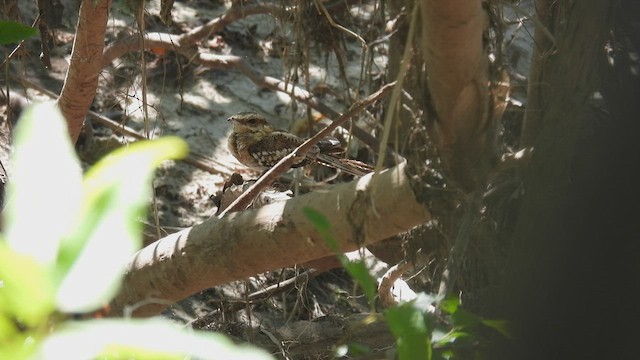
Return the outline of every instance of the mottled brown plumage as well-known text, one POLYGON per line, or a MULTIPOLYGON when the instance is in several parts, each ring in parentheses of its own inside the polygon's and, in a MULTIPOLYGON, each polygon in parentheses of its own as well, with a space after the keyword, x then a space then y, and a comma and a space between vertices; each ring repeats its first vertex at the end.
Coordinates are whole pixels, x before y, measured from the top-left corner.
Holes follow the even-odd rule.
MULTIPOLYGON (((228 120, 233 122, 234 128, 228 139, 228 148, 237 160, 244 165, 253 169, 262 171, 270 168, 304 142, 302 138, 288 132, 274 129, 262 116, 254 112, 243 112, 230 117, 228 120)), ((334 155, 344 152, 336 138, 325 138, 310 150, 305 157, 291 167, 301 167, 314 160, 323 165, 339 169, 356 176, 361 176, 371 171, 371 166, 352 160, 342 159, 334 155)))

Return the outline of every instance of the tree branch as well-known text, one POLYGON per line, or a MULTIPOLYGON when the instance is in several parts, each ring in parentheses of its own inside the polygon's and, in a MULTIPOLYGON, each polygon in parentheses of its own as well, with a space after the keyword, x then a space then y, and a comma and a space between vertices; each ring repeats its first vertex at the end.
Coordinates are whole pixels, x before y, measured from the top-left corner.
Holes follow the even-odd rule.
POLYGON ((302 208, 311 207, 322 212, 332 226, 333 233, 344 252, 379 241, 409 229, 428 220, 430 216, 428 212, 415 198, 404 170, 406 165, 402 164, 378 175, 374 186, 370 186, 372 173, 352 182, 330 187, 327 191, 311 193, 282 202, 255 209, 230 214, 221 219, 213 218, 193 227, 170 235, 140 250, 129 263, 121 291, 111 303, 112 315, 120 315, 131 305, 145 303, 132 312, 134 316, 150 316, 158 313, 166 307, 168 302, 174 302, 202 290, 262 272, 324 257, 332 254, 315 228, 303 214, 302 208), (158 302, 146 301, 151 298, 157 298, 158 302), (351 215, 358 212, 357 218, 351 215))

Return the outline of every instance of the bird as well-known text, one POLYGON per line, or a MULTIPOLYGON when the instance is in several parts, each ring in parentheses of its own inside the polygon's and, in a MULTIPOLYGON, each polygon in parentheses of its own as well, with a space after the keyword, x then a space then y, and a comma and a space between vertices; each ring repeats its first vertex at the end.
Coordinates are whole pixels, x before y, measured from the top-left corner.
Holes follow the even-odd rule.
MULTIPOLYGON (((272 167, 302 144, 305 140, 289 132, 276 129, 261 115, 254 111, 244 111, 229 117, 228 121, 233 122, 233 130, 228 139, 228 148, 234 157, 243 165, 255 170, 264 171, 272 167)), ((337 138, 327 137, 319 141, 309 152, 294 163, 291 167, 302 167, 312 162, 316 162, 322 165, 338 169, 355 176, 362 176, 373 171, 373 167, 365 163, 340 157, 345 152, 337 138)))

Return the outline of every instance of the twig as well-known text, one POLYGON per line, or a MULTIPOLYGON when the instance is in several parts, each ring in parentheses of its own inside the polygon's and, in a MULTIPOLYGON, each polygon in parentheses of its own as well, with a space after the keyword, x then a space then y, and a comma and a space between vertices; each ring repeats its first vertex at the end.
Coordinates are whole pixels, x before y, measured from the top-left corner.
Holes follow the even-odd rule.
MULTIPOLYGON (((187 157, 180 160, 207 172, 221 174, 229 176, 235 172, 223 164, 212 159, 204 155, 190 151, 187 157)), ((87 116, 116 133, 139 140, 146 140, 147 138, 133 129, 97 113, 93 111, 89 110, 87 116)), ((57 99, 58 95, 36 83, 26 79, 12 76, 13 79, 23 84, 23 86, 31 88, 53 99, 57 99)))
POLYGON ((382 304, 386 309, 398 303, 394 297, 392 291, 395 282, 402 277, 402 275, 410 269, 412 265, 405 260, 401 260, 398 264, 394 265, 388 269, 386 273, 382 277, 379 285, 378 286, 378 295, 382 304))
MULTIPOLYGON (((238 7, 233 7, 223 14, 201 26, 195 28, 186 33, 179 35, 164 33, 153 33, 144 35, 144 45, 145 49, 153 47, 179 51, 179 48, 185 49, 217 32, 221 32, 228 24, 248 16, 260 14, 276 13, 282 9, 274 5, 256 5, 258 6, 238 7)), ((120 39, 108 45, 105 49, 103 55, 103 65, 105 66, 115 59, 120 57, 130 52, 142 50, 140 45, 138 36, 132 35, 120 39)))
MULTIPOLYGON (((200 52, 193 43, 201 37, 222 29, 220 26, 238 18, 238 13, 227 13, 203 26, 183 35, 177 35, 166 33, 153 33, 145 34, 143 45, 140 44, 139 38, 131 36, 115 41, 106 47, 103 56, 103 66, 110 64, 113 60, 133 51, 139 51, 142 45, 145 49, 154 48, 159 48, 178 52, 193 62, 211 69, 237 70, 259 87, 282 92, 290 96, 323 114, 330 119, 335 119, 340 117, 339 113, 320 101, 308 91, 294 85, 272 77, 266 76, 255 70, 241 56, 208 54, 200 52)), ((356 126, 351 126, 344 125, 343 128, 350 130, 352 134, 375 152, 379 152, 380 144, 374 137, 364 130, 356 126)), ((264 9, 256 9, 252 12, 245 8, 244 15, 251 15, 268 11, 264 9)), ((386 148, 387 155, 392 156, 394 152, 391 148, 386 148)))
POLYGON ((212 311, 201 317, 188 322, 185 326, 192 326, 192 328, 199 328, 201 323, 205 322, 209 318, 223 312, 236 311, 245 307, 247 303, 251 304, 259 301, 263 301, 277 294, 290 289, 301 282, 306 282, 324 272, 316 269, 309 269, 290 278, 249 294, 246 299, 238 300, 231 300, 229 306, 224 309, 217 309, 212 311))
POLYGON ((223 31, 224 27, 235 21, 249 16, 263 14, 277 14, 283 12, 283 7, 275 5, 265 4, 249 6, 239 5, 233 6, 225 13, 201 26, 195 28, 180 36, 181 38, 181 44, 193 44, 200 40, 208 37, 212 34, 223 31))
POLYGON ((217 216, 222 219, 227 213, 245 209, 258 194, 264 189, 269 186, 281 175, 292 166, 296 159, 304 155, 315 145, 322 139, 328 136, 331 132, 374 102, 386 96, 394 87, 396 81, 385 85, 377 91, 361 101, 356 103, 344 114, 299 146, 290 154, 282 158, 275 166, 270 169, 228 207, 217 216))

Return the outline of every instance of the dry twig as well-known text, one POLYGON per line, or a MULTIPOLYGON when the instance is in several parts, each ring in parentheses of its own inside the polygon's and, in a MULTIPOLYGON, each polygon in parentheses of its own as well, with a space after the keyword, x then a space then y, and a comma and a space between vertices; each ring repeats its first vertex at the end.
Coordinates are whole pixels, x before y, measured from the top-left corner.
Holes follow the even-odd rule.
POLYGON ((224 217, 227 213, 242 210, 248 206, 251 202, 260 192, 271 184, 281 175, 293 165, 297 158, 305 154, 322 139, 327 136, 339 126, 351 118, 374 102, 386 96, 395 86, 395 81, 383 86, 377 91, 356 104, 344 114, 331 124, 306 141, 298 147, 290 154, 281 159, 275 166, 270 169, 244 193, 239 197, 226 209, 217 216, 220 218, 224 217))
MULTIPOLYGON (((145 49, 159 48, 178 52, 194 63, 213 69, 232 70, 238 71, 259 87, 285 93, 321 113, 330 119, 340 118, 340 114, 323 103, 309 92, 294 85, 278 79, 264 75, 254 69, 240 56, 202 53, 194 44, 212 34, 220 31, 228 24, 241 18, 252 15, 268 13, 275 13, 282 10, 276 6, 260 5, 238 9, 234 8, 217 18, 200 27, 194 29, 187 33, 179 35, 158 32, 145 34, 143 42, 145 49)), ((129 36, 118 40, 107 46, 103 54, 102 64, 106 67, 114 60, 130 52, 141 50, 141 43, 138 36, 129 36)), ((374 151, 378 151, 380 147, 379 142, 365 130, 353 125, 343 125, 344 128, 351 131, 353 135, 374 151)), ((392 150, 388 148, 387 152, 391 154, 392 150)))
MULTIPOLYGON (((211 173, 215 173, 229 176, 234 172, 224 164, 204 155, 190 151, 187 157, 181 160, 202 170, 211 173)), ((126 136, 139 140, 146 140, 147 138, 135 130, 97 113, 90 110, 86 113, 91 119, 117 133, 126 136)), ((13 79, 19 82, 24 86, 35 90, 53 99, 57 99, 58 95, 36 83, 20 77, 12 76, 13 79)))

